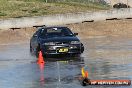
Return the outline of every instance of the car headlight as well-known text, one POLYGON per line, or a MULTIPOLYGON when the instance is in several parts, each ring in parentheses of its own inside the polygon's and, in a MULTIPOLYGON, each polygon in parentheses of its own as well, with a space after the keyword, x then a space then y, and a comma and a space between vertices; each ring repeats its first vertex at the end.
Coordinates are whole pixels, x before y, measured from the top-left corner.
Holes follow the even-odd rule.
POLYGON ((45 42, 47 43, 43 43, 43 45, 55 45, 55 43, 53 42, 45 42))
POLYGON ((79 41, 71 41, 71 44, 81 44, 81 42, 79 41))

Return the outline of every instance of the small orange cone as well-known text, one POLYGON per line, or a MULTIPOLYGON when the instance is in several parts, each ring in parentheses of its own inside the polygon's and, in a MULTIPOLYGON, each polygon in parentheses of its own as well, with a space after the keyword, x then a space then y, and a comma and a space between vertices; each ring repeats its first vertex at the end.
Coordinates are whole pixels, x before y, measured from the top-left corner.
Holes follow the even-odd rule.
POLYGON ((89 74, 88 76, 88 71, 85 71, 85 78, 88 78, 89 74))
POLYGON ((42 53, 42 51, 40 51, 39 54, 37 63, 40 64, 45 63, 44 60, 42 53))

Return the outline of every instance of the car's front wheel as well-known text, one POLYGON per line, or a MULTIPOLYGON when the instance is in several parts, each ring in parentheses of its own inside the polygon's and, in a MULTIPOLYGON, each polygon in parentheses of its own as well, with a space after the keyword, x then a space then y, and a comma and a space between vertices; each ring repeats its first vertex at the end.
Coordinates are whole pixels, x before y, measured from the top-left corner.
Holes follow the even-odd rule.
POLYGON ((81 42, 81 53, 85 52, 84 51, 84 46, 81 42))
POLYGON ((32 53, 32 48, 30 44, 30 53, 32 53))
POLYGON ((39 55, 40 47, 38 46, 35 50, 35 56, 38 57, 39 55))
POLYGON ((30 46, 30 55, 33 55, 33 49, 31 45, 30 46))

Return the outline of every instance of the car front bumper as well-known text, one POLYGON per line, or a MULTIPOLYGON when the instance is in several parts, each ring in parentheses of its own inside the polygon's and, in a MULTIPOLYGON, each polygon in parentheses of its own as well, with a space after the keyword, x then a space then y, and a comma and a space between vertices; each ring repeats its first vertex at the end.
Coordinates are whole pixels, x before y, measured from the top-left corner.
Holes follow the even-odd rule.
POLYGON ((45 53, 46 55, 49 54, 57 54, 55 55, 60 54, 81 54, 84 50, 84 48, 82 44, 77 44, 79 45, 46 45, 41 47, 41 49, 44 55, 45 53))

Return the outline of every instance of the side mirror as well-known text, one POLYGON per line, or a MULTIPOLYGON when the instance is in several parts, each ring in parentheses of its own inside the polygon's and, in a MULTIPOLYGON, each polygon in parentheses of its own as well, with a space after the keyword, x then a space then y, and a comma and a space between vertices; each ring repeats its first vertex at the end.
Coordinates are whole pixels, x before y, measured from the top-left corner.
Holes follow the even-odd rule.
POLYGON ((77 34, 79 33, 74 33, 75 36, 79 35, 77 34))

